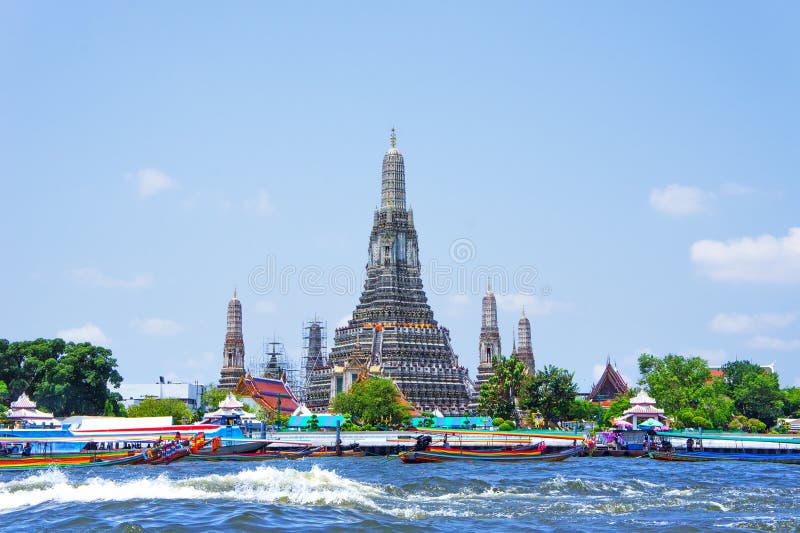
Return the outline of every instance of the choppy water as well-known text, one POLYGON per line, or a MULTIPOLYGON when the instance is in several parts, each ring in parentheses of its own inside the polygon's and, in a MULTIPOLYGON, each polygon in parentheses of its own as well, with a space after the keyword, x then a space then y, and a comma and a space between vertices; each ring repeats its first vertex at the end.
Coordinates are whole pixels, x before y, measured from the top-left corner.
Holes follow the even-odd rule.
POLYGON ((465 463, 403 465, 396 459, 369 457, 361 459, 324 458, 254 464, 180 462, 164 467, 134 466, 104 469, 0 474, 0 527, 4 530, 115 530, 120 531, 165 530, 176 531, 269 529, 291 531, 466 531, 481 530, 610 531, 647 530, 665 531, 800 530, 800 466, 735 463, 663 463, 647 459, 575 458, 553 464, 465 463))

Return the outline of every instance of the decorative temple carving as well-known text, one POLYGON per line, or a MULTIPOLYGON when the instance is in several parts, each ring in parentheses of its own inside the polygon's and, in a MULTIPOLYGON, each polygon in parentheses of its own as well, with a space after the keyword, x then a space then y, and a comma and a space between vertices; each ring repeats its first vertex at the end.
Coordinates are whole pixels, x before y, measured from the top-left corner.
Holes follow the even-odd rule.
POLYGON ((227 328, 223 352, 223 362, 219 384, 220 388, 232 390, 236 387, 241 377, 245 375, 244 366, 244 358, 245 354, 242 330, 242 310, 241 303, 237 296, 237 292, 235 289, 232 298, 228 303, 227 318, 227 328))
POLYGON ((369 242, 365 285, 359 301, 347 325, 336 330, 332 349, 326 365, 313 371, 312 382, 316 384, 316 390, 323 390, 322 383, 328 383, 329 398, 318 398, 308 408, 318 412, 327 410, 331 400, 337 393, 346 391, 359 375, 357 364, 366 364, 370 373, 391 378, 410 404, 419 411, 440 411, 445 414, 461 414, 467 409, 471 383, 466 369, 460 366, 450 344, 449 331, 436 322, 422 286, 418 249, 418 239, 411 210, 406 208, 404 159, 396 144, 396 137, 393 129, 390 146, 383 159, 381 182, 381 207, 375 211, 369 242))

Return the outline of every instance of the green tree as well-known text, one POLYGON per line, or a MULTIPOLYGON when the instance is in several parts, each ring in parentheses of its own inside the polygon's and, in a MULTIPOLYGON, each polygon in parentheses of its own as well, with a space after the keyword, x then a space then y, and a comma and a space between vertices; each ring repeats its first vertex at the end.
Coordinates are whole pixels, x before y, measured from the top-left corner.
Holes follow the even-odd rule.
POLYGON ((768 373, 761 367, 748 361, 736 361, 723 364, 724 381, 733 400, 737 412, 742 415, 760 420, 767 426, 771 427, 775 425, 777 418, 783 414, 785 393, 780 390, 778 375, 774 373, 768 373))
POLYGON ((800 387, 792 387, 784 390, 784 415, 788 417, 796 417, 800 416, 800 387))
POLYGON ((564 420, 568 418, 577 394, 577 385, 573 382, 574 374, 564 369, 549 365, 533 374, 528 375, 523 385, 524 392, 522 406, 532 410, 538 410, 543 416, 546 421, 564 420))
POLYGON ((581 421, 587 421, 594 420, 597 415, 597 406, 591 402, 584 400, 573 400, 568 412, 568 417, 570 420, 581 421))
POLYGON ((316 414, 312 414, 306 425, 307 429, 311 431, 317 431, 319 428, 319 420, 317 415, 316 414))
POLYGON ((363 423, 373 425, 379 424, 398 425, 407 415, 409 410, 408 406, 401 402, 399 390, 390 379, 377 377, 370 377, 354 384, 347 393, 337 393, 332 405, 334 412, 349 413, 363 423))
POLYGON ((4 340, 0 343, 0 377, 7 385, 9 397, 16 398, 23 392, 27 392, 43 410, 51 411, 57 416, 68 416, 74 414, 98 415, 106 412, 107 401, 111 403, 111 412, 118 412, 119 395, 111 392, 109 386, 116 387, 123 381, 117 370, 117 363, 108 349, 87 343, 66 343, 61 339, 41 339, 9 343, 4 340))
POLYGON ((487 382, 483 384, 479 393, 478 412, 491 417, 502 417, 508 419, 516 419, 516 409, 518 405, 517 397, 524 382, 528 366, 513 355, 507 358, 501 355, 493 358, 493 366, 494 374, 487 382))
POLYGON ((608 407, 603 413, 603 418, 604 426, 610 426, 614 420, 622 416, 625 410, 629 409, 631 406, 630 400, 635 393, 631 388, 627 392, 620 394, 610 403, 608 407))
POLYGON ((192 418, 192 413, 186 404, 179 400, 170 398, 162 399, 147 397, 138 404, 127 408, 128 417, 144 417, 171 416, 174 423, 179 423, 183 420, 190 421, 192 418))
POLYGON ((230 391, 222 388, 216 387, 211 384, 209 384, 201 396, 201 405, 208 411, 213 411, 218 409, 219 405, 227 396, 230 391))
POLYGON ((639 367, 642 377, 640 382, 661 407, 668 413, 675 413, 688 406, 692 406, 700 396, 700 392, 711 380, 711 374, 706 361, 698 357, 686 357, 670 354, 662 359, 650 354, 642 354, 639 358, 639 367))

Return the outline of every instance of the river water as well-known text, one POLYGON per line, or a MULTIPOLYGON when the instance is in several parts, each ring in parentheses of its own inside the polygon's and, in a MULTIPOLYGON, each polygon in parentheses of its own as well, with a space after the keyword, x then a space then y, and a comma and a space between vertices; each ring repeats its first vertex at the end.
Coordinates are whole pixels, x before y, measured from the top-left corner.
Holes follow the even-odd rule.
POLYGON ((560 463, 466 463, 404 465, 396 458, 370 457, 364 458, 310 458, 252 463, 202 463, 183 461, 160 467, 141 465, 89 470, 54 470, 0 474, 0 528, 13 531, 50 530, 183 531, 268 529, 279 531, 497 531, 520 530, 557 531, 739 531, 743 530, 800 531, 800 465, 735 463, 666 463, 643 458, 572 458, 560 463))

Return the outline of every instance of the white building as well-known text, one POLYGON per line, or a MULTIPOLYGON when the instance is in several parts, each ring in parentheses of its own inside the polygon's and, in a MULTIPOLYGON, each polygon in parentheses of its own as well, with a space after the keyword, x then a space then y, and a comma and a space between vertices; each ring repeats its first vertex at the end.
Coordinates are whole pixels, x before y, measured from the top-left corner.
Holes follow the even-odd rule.
POLYGON ((206 389, 205 385, 186 383, 179 383, 165 382, 162 377, 157 383, 141 384, 132 384, 122 383, 119 388, 112 390, 122 395, 122 403, 127 407, 134 405, 138 405, 143 400, 148 397, 160 399, 177 399, 186 404, 189 408, 193 410, 200 406, 202 394, 206 389))

